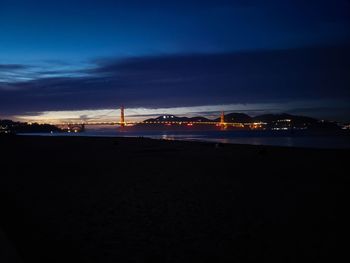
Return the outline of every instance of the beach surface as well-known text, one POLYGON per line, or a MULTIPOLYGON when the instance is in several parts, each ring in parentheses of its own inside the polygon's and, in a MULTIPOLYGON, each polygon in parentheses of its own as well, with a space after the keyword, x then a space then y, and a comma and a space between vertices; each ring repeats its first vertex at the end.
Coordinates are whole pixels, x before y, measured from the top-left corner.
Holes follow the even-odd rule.
POLYGON ((345 246, 343 242, 347 204, 349 150, 329 150, 222 144, 148 139, 143 138, 55 137, 8 136, 0 138, 1 156, 0 199, 1 210, 0 228, 21 262, 203 262, 244 262, 259 261, 298 262, 302 261, 313 262, 340 257, 345 246))

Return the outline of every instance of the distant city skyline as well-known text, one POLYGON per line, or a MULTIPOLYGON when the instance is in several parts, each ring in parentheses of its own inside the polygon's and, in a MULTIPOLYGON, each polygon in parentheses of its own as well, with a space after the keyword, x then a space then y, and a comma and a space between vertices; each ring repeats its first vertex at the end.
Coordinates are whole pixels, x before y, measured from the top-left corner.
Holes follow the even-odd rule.
POLYGON ((282 112, 338 121, 350 121, 350 2, 345 0, 301 1, 243 1, 237 0, 193 1, 108 1, 77 0, 46 1, 2 0, 0 10, 0 117, 23 121, 56 122, 69 119, 108 119, 120 117, 117 112, 120 105, 125 105, 127 117, 139 120, 155 114, 200 115, 208 117, 222 110, 230 112, 244 112, 252 115, 257 114, 282 112))

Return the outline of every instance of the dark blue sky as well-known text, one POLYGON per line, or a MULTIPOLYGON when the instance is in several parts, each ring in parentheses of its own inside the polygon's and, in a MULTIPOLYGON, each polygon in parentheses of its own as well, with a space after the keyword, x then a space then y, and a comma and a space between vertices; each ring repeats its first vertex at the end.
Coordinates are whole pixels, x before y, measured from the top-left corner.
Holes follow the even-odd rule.
MULTIPOLYGON (((297 103, 310 101, 306 112, 315 115, 345 119, 349 116, 350 110, 346 105, 350 100, 349 86, 350 58, 350 4, 349 0, 309 1, 245 1, 241 0, 221 1, 94 1, 88 0, 52 1, 0 0, 0 116, 28 115, 53 110, 69 110, 102 109, 117 107, 122 103, 129 107, 144 107, 148 108, 249 103, 297 103)), ((298 109, 282 109, 291 111, 298 109)))

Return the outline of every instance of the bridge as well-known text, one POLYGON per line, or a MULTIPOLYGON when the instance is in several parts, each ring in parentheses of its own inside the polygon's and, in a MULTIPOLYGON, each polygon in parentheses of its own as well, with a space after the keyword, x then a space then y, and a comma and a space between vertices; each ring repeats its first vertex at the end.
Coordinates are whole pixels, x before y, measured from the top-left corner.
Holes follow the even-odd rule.
POLYGON ((220 118, 220 122, 210 121, 174 121, 170 120, 160 121, 159 120, 155 121, 125 121, 124 107, 122 106, 120 110, 120 121, 111 122, 109 121, 104 122, 99 121, 95 122, 94 121, 84 122, 73 122, 61 123, 57 126, 61 127, 65 126, 69 128, 67 129, 75 132, 84 130, 86 125, 87 126, 93 125, 100 126, 110 125, 123 127, 127 126, 131 126, 139 124, 155 125, 159 124, 170 125, 185 125, 189 126, 200 125, 214 125, 220 127, 221 129, 225 129, 228 127, 233 127, 242 128, 246 127, 255 128, 261 128, 264 123, 247 123, 229 122, 225 122, 225 117, 224 112, 221 113, 220 118))

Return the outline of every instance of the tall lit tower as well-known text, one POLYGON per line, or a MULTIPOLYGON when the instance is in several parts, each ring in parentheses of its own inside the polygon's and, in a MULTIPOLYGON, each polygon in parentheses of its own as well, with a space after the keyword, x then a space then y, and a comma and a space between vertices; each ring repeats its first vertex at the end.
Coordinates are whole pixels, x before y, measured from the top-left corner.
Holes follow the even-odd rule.
POLYGON ((224 111, 222 111, 220 118, 220 123, 222 126, 225 122, 225 118, 224 120, 225 114, 224 116, 224 111))
POLYGON ((224 130, 228 127, 227 126, 225 123, 225 118, 224 111, 222 111, 220 118, 220 126, 222 130, 224 130))
POLYGON ((120 123, 121 127, 124 127, 126 123, 125 122, 124 110, 124 106, 122 105, 120 109, 121 110, 120 123))

